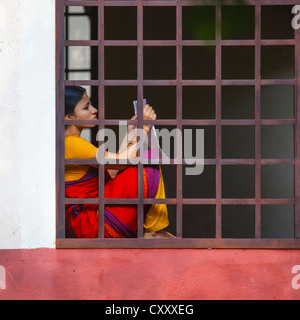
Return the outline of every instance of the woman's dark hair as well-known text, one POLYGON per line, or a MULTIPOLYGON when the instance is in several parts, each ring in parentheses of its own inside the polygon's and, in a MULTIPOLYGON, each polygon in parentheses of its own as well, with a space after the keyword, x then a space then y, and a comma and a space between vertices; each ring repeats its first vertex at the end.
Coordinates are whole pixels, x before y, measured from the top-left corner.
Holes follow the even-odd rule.
POLYGON ((87 90, 79 86, 66 86, 65 89, 65 115, 70 114, 68 115, 72 115, 74 114, 74 110, 77 104, 82 98, 84 94, 86 91, 87 90))

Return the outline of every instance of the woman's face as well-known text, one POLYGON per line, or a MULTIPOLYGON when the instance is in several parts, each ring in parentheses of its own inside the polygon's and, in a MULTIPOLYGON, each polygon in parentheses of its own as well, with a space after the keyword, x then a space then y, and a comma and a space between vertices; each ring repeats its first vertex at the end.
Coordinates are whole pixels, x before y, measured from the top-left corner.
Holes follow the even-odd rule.
MULTIPOLYGON (((74 114, 73 115, 69 115, 65 118, 76 120, 93 120, 97 119, 97 116, 98 110, 91 105, 91 101, 87 94, 85 92, 82 98, 77 104, 74 110, 74 114)), ((94 127, 94 125, 86 125, 88 126, 83 126, 86 127, 94 127)))

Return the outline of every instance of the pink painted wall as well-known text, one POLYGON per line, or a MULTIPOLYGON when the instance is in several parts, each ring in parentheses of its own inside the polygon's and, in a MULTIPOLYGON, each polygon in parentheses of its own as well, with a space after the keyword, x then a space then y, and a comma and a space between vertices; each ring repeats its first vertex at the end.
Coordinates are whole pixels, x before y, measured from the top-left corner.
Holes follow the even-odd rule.
POLYGON ((121 300, 134 299, 233 299, 300 299, 300 290, 292 289, 292 279, 297 275, 290 273, 294 265, 300 265, 300 252, 296 250, 239 250, 167 249, 148 249, 144 250, 134 249, 77 250, 35 249, 26 249, 22 250, 0 250, 0 265, 4 266, 6 273, 6 289, 0 289, 0 300, 7 299, 113 299, 121 300))

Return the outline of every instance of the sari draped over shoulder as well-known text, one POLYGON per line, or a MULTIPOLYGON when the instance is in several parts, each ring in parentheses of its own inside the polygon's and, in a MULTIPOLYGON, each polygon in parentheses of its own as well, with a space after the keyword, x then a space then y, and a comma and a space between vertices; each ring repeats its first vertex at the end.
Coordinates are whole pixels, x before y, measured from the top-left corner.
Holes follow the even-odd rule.
MULTIPOLYGON (((66 234, 67 238, 98 238, 98 204, 65 204, 66 234)), ((135 238, 137 235, 137 205, 121 205, 106 205, 104 216, 104 238, 135 238)), ((137 198, 137 166, 130 166, 118 173, 114 179, 110 179, 108 171, 106 169, 105 188, 105 198, 137 198)), ((98 198, 98 169, 90 167, 86 174, 78 180, 65 182, 65 194, 66 198, 98 198)), ((152 165, 150 166, 144 165, 143 172, 143 188, 144 198, 165 198, 164 182, 160 166, 152 165)), ((166 204, 153 204, 144 206, 144 227, 146 231, 151 232, 159 231, 169 225, 167 209, 166 204)))

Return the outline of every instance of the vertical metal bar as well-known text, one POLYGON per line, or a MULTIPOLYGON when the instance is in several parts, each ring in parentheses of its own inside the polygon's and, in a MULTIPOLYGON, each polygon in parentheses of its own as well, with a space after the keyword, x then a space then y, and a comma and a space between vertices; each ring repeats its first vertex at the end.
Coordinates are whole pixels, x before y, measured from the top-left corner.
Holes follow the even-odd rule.
MULTIPOLYGON (((98 130, 104 130, 104 119, 105 115, 104 100, 105 102, 104 95, 104 0, 98 0, 98 113, 99 123, 98 130)), ((99 213, 98 236, 100 238, 104 238, 104 215, 105 211, 104 200, 105 174, 105 166, 100 164, 99 163, 98 171, 99 193, 99 208, 98 206, 99 213)), ((99 141, 99 145, 104 142, 99 141)))
POLYGON ((260 239, 261 235, 261 125, 260 121, 261 115, 260 97, 261 87, 261 76, 260 72, 261 66, 261 46, 260 42, 261 34, 261 1, 257 0, 255 6, 255 237, 260 239))
POLYGON ((56 75, 56 238, 65 238, 65 189, 64 172, 65 168, 64 149, 65 148, 64 141, 64 91, 64 1, 56 0, 56 75))
POLYGON ((222 208, 221 204, 222 194, 222 173, 221 160, 222 156, 221 151, 221 114, 221 49, 221 5, 218 3, 216 6, 216 59, 215 63, 216 71, 216 86, 215 91, 216 97, 215 96, 216 115, 216 126, 215 130, 216 134, 216 231, 215 238, 221 238, 222 222, 222 208))
MULTIPOLYGON (((65 35, 66 35, 65 39, 68 40, 69 40, 69 16, 70 18, 69 12, 69 8, 67 5, 65 8, 65 17, 66 21, 65 26, 65 35)), ((65 48, 65 57, 66 67, 65 65, 66 80, 69 80, 69 48, 67 45, 65 48)))
MULTIPOLYGON (((294 175, 295 173, 294 182, 295 204, 295 211, 294 234, 295 238, 300 238, 300 29, 294 31, 295 33, 295 89, 294 87, 295 93, 295 100, 294 104, 295 108, 295 119, 296 121, 294 131, 295 158, 294 175)), ((300 6, 300 0, 296 0, 296 4, 300 6)))
MULTIPOLYGON (((137 69, 138 91, 138 128, 141 129, 143 128, 143 0, 138 0, 137 5, 137 41, 138 45, 137 52, 137 69)), ((137 238, 143 238, 143 223, 144 219, 143 192, 143 164, 139 160, 138 167, 138 206, 137 210, 138 214, 137 219, 137 238)), ((143 154, 140 151, 143 144, 142 141, 139 141, 139 156, 143 158, 143 154)))
POLYGON ((176 158, 179 162, 177 165, 176 173, 177 179, 176 195, 177 199, 176 220, 176 238, 182 238, 182 194, 183 176, 182 159, 182 101, 182 0, 177 0, 176 3, 176 67, 176 81, 177 79, 176 88, 176 112, 177 132, 178 134, 176 138, 176 151, 177 153, 176 158), (181 157, 181 159, 178 158, 181 157))

